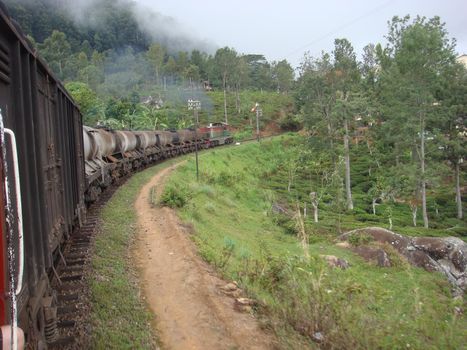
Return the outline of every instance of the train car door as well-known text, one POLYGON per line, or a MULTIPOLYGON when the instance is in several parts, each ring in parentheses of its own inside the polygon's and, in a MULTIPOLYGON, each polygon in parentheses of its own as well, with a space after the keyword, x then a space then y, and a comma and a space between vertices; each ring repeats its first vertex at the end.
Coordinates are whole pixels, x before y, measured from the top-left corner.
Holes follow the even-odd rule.
POLYGON ((49 234, 49 245, 50 251, 54 250, 60 242, 61 235, 64 223, 64 209, 65 207, 63 201, 64 193, 61 168, 62 164, 58 154, 57 143, 56 111, 55 86, 50 82, 46 73, 38 71, 38 101, 39 115, 43 118, 39 124, 39 135, 45 142, 46 146, 41 149, 42 168, 44 175, 44 183, 47 225, 49 234))

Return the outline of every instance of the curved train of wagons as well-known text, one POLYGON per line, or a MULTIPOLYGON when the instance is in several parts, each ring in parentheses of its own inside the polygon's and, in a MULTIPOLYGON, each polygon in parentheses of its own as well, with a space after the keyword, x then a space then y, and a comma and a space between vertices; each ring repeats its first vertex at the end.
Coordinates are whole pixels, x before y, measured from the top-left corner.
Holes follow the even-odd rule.
POLYGON ((194 151, 197 147, 202 149, 233 142, 226 125, 219 123, 195 130, 161 131, 119 131, 83 126, 80 111, 60 82, 54 76, 26 39, 20 28, 7 14, 4 5, 0 2, 0 170, 2 186, 0 220, 0 314, 1 337, 0 349, 18 349, 22 347, 46 349, 51 340, 46 336, 45 325, 55 322, 56 311, 55 293, 51 285, 53 267, 62 246, 70 236, 86 219, 87 204, 96 200, 102 191, 117 179, 160 160, 194 151))

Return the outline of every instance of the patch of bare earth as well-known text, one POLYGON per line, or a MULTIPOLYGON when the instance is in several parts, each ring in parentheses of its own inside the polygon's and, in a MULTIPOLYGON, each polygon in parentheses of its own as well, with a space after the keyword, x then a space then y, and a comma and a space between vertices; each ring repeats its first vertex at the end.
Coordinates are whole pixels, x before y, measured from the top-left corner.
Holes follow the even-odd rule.
POLYGON ((234 308, 235 299, 225 294, 222 288, 228 283, 218 277, 210 266, 197 255, 196 247, 190 239, 186 230, 174 211, 168 208, 153 207, 150 202, 152 188, 156 188, 157 197, 159 198, 165 178, 174 170, 177 164, 160 172, 142 188, 135 205, 138 217, 139 232, 133 254, 139 270, 143 293, 151 310, 156 316, 157 321, 156 328, 165 349, 272 349, 274 342, 272 336, 267 335, 260 329, 256 320, 251 314, 238 312, 234 308))

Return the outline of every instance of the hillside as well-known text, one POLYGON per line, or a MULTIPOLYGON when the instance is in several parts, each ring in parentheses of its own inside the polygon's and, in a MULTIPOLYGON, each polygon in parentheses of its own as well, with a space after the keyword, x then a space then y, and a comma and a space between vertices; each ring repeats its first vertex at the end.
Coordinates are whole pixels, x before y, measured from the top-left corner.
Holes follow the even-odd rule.
POLYGON ((92 125, 99 123, 115 128, 145 129, 162 128, 183 128, 193 124, 191 114, 186 110, 187 99, 196 98, 202 100, 201 123, 225 120, 223 101, 217 92, 226 90, 227 104, 227 114, 232 116, 232 123, 236 129, 246 127, 246 135, 251 133, 248 112, 257 101, 263 104, 264 118, 260 126, 269 128, 276 133, 282 125, 285 130, 296 129, 299 124, 294 116, 294 103, 290 95, 293 78, 293 70, 285 60, 280 62, 269 62, 260 54, 238 54, 234 49, 226 47, 217 50, 182 31, 177 30, 177 23, 172 19, 129 0, 111 1, 25 0, 17 2, 5 1, 13 18, 17 20, 57 76, 65 82, 67 88, 80 106, 87 124, 92 125))
MULTIPOLYGON (((322 348, 382 349, 405 348, 423 349, 430 348, 460 348, 465 338, 466 319, 464 314, 456 314, 455 307, 462 307, 462 299, 452 299, 448 282, 444 277, 411 266, 390 247, 386 247, 392 263, 391 267, 381 267, 375 262, 367 262, 349 250, 335 244, 339 233, 359 227, 373 225, 387 226, 387 220, 379 207, 377 215, 367 214, 368 201, 356 200, 355 213, 362 212, 374 222, 361 222, 359 214, 339 213, 332 201, 320 205, 320 223, 314 223, 312 214, 301 218, 297 216, 297 198, 306 193, 308 185, 294 180, 291 192, 287 191, 289 177, 284 165, 303 141, 298 137, 286 137, 214 151, 200 157, 201 181, 195 182, 193 161, 180 168, 170 180, 160 200, 167 205, 178 208, 186 226, 193 232, 192 237, 204 259, 213 265, 226 277, 234 281, 256 301, 255 312, 279 338, 283 349, 314 348, 318 342, 322 348), (344 259, 348 264, 346 268, 330 267, 326 262, 325 255, 344 259)), ((410 222, 402 207, 393 211, 395 231, 418 235, 447 235, 447 231, 430 229, 410 230, 410 222)), ((310 200, 304 199, 299 202, 299 210, 303 213, 304 201, 311 208, 310 200)))
POLYGON ((41 43, 49 37, 54 30, 59 30, 65 34, 73 52, 85 47, 99 51, 103 51, 131 46, 136 50, 144 50, 149 47, 150 39, 149 33, 142 31, 139 27, 136 19, 132 11, 133 1, 122 0, 117 2, 106 0, 94 2, 93 6, 85 7, 79 7, 79 2, 67 0, 4 0, 12 17, 20 24, 23 30, 37 42, 41 43))

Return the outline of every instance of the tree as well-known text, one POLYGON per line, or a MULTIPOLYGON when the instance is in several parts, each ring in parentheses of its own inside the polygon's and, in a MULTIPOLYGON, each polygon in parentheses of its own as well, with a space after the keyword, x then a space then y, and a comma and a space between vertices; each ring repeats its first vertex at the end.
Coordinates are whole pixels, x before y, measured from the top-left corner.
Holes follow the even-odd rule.
POLYGON ((457 209, 457 218, 462 219, 464 215, 463 211, 461 191, 461 167, 463 163, 463 158, 467 152, 466 132, 467 132, 466 118, 467 112, 467 71, 464 66, 459 64, 454 66, 450 75, 445 81, 443 100, 440 107, 446 116, 443 120, 443 125, 439 126, 443 132, 440 146, 443 150, 444 157, 448 162, 454 172, 455 186, 455 198, 457 209))
POLYGON ((322 141, 317 145, 326 145, 331 153, 331 157, 335 164, 334 147, 334 140, 335 136, 333 115, 333 111, 335 104, 335 99, 334 76, 329 54, 323 53, 320 58, 314 59, 306 55, 300 69, 300 76, 298 80, 295 96, 297 102, 297 106, 305 116, 305 124, 312 133, 313 137, 319 137, 322 141))
POLYGON ((94 90, 96 90, 99 84, 104 82, 104 74, 102 70, 94 65, 89 65, 81 69, 78 73, 78 80, 79 80, 87 84, 94 90))
POLYGON ((386 202, 384 201, 394 200, 396 188, 395 182, 391 180, 393 176, 388 176, 380 170, 374 178, 373 177, 372 185, 368 192, 372 199, 372 209, 373 215, 376 215, 376 205, 378 201, 386 202))
POLYGON ((370 90, 374 90, 377 80, 378 70, 377 53, 377 49, 375 45, 370 43, 363 48, 363 55, 361 65, 361 70, 363 82, 366 84, 366 88, 370 90))
POLYGON ((183 74, 189 66, 189 62, 188 53, 184 51, 180 51, 177 56, 176 61, 177 69, 176 69, 178 74, 183 78, 184 77, 183 74))
POLYGON ((353 120, 359 100, 354 92, 360 79, 360 73, 358 69, 355 53, 351 44, 347 39, 336 39, 333 53, 334 57, 334 64, 336 88, 336 108, 341 118, 344 129, 344 149, 345 171, 345 183, 347 206, 347 210, 353 210, 353 205, 351 186, 350 163, 349 129, 349 125, 353 120))
POLYGON ((161 110, 154 106, 144 106, 144 104, 141 108, 141 115, 136 122, 136 127, 140 129, 144 129, 157 130, 164 129, 168 128, 168 124, 167 117, 161 110))
POLYGON ((66 88, 79 106, 84 118, 84 123, 88 125, 96 125, 98 121, 104 118, 104 112, 102 103, 93 90, 86 84, 82 82, 71 82, 66 84, 66 88))
POLYGON ((190 63, 198 67, 198 70, 201 78, 205 80, 208 80, 207 64, 208 57, 206 53, 203 53, 198 50, 194 50, 191 52, 190 63))
POLYGON ((167 62, 164 66, 164 72, 173 78, 174 80, 177 74, 177 64, 173 56, 170 56, 167 61, 167 62))
POLYGON ((283 93, 287 94, 292 87, 293 82, 294 78, 294 71, 290 64, 285 60, 277 62, 273 62, 272 66, 273 76, 274 81, 277 87, 277 91, 283 93))
POLYGON ((154 69, 156 84, 160 85, 160 76, 162 67, 164 62, 164 58, 166 53, 165 49, 160 45, 155 43, 151 45, 146 53, 146 56, 153 69, 154 69))
POLYGON ((310 171, 312 176, 311 181, 310 199, 313 207, 314 217, 314 221, 316 224, 319 220, 319 206, 322 199, 328 190, 332 182, 332 177, 335 170, 331 161, 330 153, 324 151, 319 153, 312 152, 308 157, 309 158, 306 162, 306 168, 310 171))
POLYGON ((413 161, 419 164, 420 178, 420 191, 424 226, 429 227, 426 192, 427 180, 427 158, 426 145, 427 137, 434 138, 435 125, 438 119, 443 117, 435 107, 438 103, 438 90, 455 60, 454 45, 447 37, 447 33, 438 16, 428 20, 424 17, 417 17, 411 24, 408 16, 404 18, 394 17, 390 25, 387 48, 382 54, 381 61, 388 66, 382 76, 385 92, 386 104, 394 116, 388 121, 402 127, 398 137, 412 140, 413 161))
POLYGON ((264 55, 254 54, 247 54, 242 56, 245 62, 248 67, 249 74, 249 87, 253 89, 260 90, 270 90, 274 89, 274 85, 272 76, 271 67, 264 55))
POLYGON ((248 72, 248 67, 243 56, 242 56, 237 59, 237 64, 233 73, 232 79, 235 87, 236 101, 236 106, 237 114, 241 114, 241 110, 240 89, 247 85, 249 79, 248 72))
POLYGON ((228 123, 227 106, 227 97, 226 93, 228 80, 233 73, 233 69, 236 65, 237 59, 237 54, 235 50, 228 47, 223 47, 225 48, 218 49, 214 57, 214 62, 216 66, 217 73, 221 76, 224 95, 224 111, 225 123, 228 123))
POLYGON ((43 44, 38 45, 39 50, 41 54, 48 63, 52 68, 59 76, 62 80, 64 77, 63 73, 66 61, 69 57, 71 53, 71 47, 66 38, 66 35, 62 32, 54 30, 51 35, 51 36, 46 39, 43 44))
POLYGON ((190 87, 193 91, 194 87, 194 84, 200 80, 200 75, 198 66, 191 64, 190 64, 184 69, 183 74, 184 79, 190 82, 190 87))

